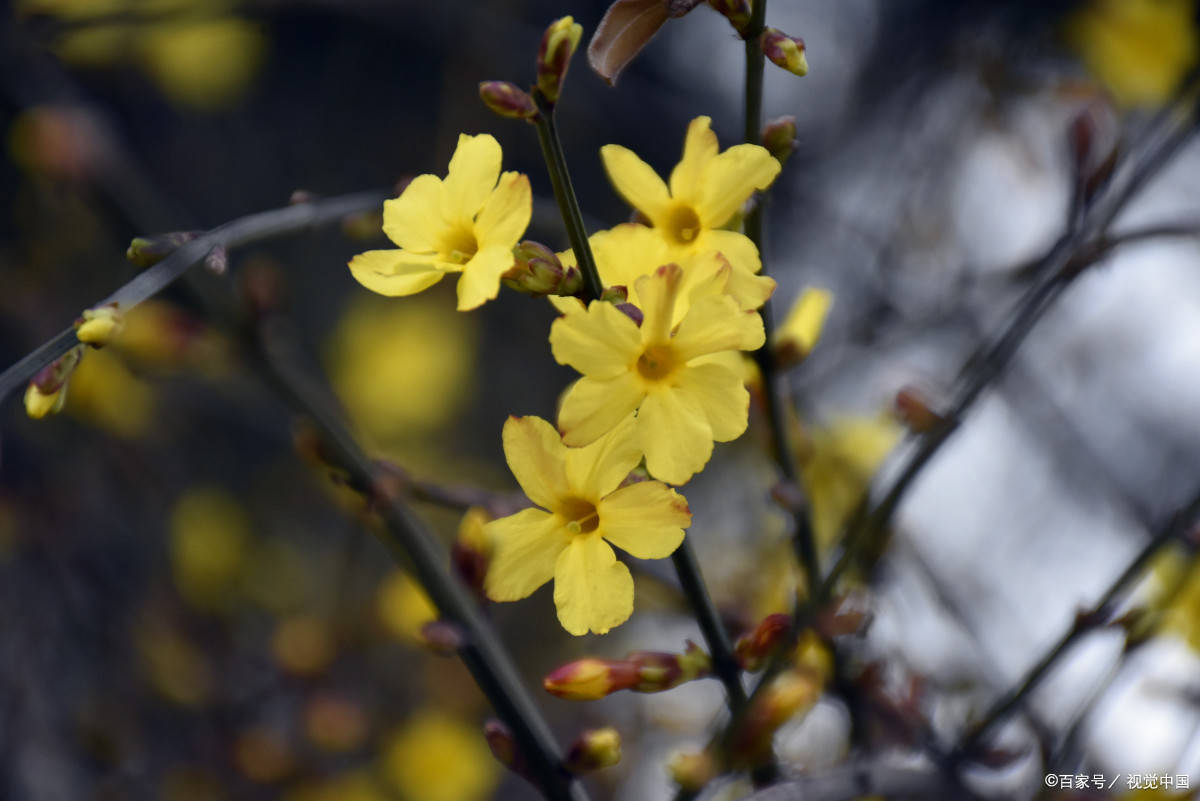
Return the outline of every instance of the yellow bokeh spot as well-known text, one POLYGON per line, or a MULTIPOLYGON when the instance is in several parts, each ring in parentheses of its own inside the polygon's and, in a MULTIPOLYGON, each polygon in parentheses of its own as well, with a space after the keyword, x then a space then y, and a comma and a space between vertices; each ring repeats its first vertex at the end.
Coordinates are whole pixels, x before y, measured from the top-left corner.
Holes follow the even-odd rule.
POLYGON ((415 643, 422 642, 421 630, 424 625, 437 619, 437 611, 432 602, 418 584, 403 571, 394 570, 381 583, 377 594, 376 607, 379 620, 388 632, 398 638, 415 643))
POLYGON ((95 350, 86 354, 71 376, 64 408, 71 416, 118 436, 131 438, 144 435, 153 422, 157 399, 152 386, 132 373, 121 358, 105 350, 95 350))
POLYGON ((166 699, 181 706, 198 706, 207 702, 212 695, 214 679, 212 670, 203 653, 194 645, 173 628, 161 622, 151 622, 141 627, 136 633, 135 642, 144 674, 155 690, 166 699))
POLYGON ((474 369, 476 334, 473 318, 466 315, 447 315, 436 297, 428 295, 399 302, 372 295, 357 296, 347 308, 328 344, 325 361, 338 394, 355 422, 376 442, 382 444, 433 433, 455 418, 469 396, 474 369))
POLYGON ((310 615, 296 615, 286 619, 279 624, 271 640, 271 650, 278 664, 289 673, 305 676, 318 674, 326 668, 336 655, 336 646, 333 632, 329 624, 321 618, 310 615))
POLYGON ((176 587, 185 601, 200 609, 212 611, 227 611, 234 600, 251 535, 250 523, 237 499, 227 492, 214 488, 197 488, 186 491, 175 504, 170 517, 170 560, 176 587))
POLYGON ((1108 89, 1118 104, 1125 106, 1157 106, 1167 101, 1186 72, 1196 64, 1200 48, 1195 21, 1195 0, 1090 0, 1068 19, 1065 32, 1068 41, 1087 67, 1108 89))
POLYGON ((834 543, 846 521, 863 498, 874 474, 901 437, 903 431, 893 419, 881 416, 874 418, 847 418, 836 421, 830 426, 809 431, 807 443, 801 454, 801 479, 811 506, 811 520, 818 546, 825 550, 834 543))
POLYGON ((265 56, 266 41, 258 26, 246 20, 231 17, 222 19, 200 20, 155 26, 146 32, 141 41, 141 52, 147 69, 166 96, 177 103, 200 109, 213 109, 227 106, 239 100, 265 56))
POLYGON ((498 765, 494 760, 479 728, 434 710, 427 710, 418 714, 388 739, 383 750, 383 773, 405 801, 478 801, 488 797, 498 780, 498 765))

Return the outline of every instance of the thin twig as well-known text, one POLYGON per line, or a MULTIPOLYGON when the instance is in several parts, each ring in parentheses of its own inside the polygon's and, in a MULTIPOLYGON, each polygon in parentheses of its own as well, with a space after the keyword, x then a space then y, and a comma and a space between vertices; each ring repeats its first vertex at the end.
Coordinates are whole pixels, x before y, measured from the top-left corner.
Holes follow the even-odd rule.
POLYGON ((1181 538, 1193 528, 1200 514, 1200 490, 1194 497, 1165 523, 1145 545, 1134 559, 1110 585, 1090 610, 1078 614, 1072 626, 1023 677, 1019 683, 997 700, 960 741, 957 751, 960 756, 966 756, 1036 688, 1051 669, 1075 642, 1091 631, 1110 624, 1112 615, 1125 593, 1142 574, 1148 563, 1165 546, 1181 538))
MULTIPOLYGON (((361 192, 303 203, 246 216, 224 224, 185 244, 152 267, 142 272, 107 297, 97 302, 96 306, 115 304, 126 312, 164 289, 192 268, 201 263, 215 247, 228 249, 300 231, 339 220, 349 215, 378 208, 389 195, 385 190, 361 192)), ((78 344, 74 327, 67 327, 53 338, 30 353, 0 374, 0 401, 29 380, 41 369, 78 344)))
POLYGON ((710 652, 714 672, 725 687, 729 707, 733 714, 737 714, 744 708, 747 698, 741 679, 741 670, 735 658, 732 643, 707 590, 697 561, 689 540, 685 537, 679 548, 671 555, 683 591, 696 617, 710 652))

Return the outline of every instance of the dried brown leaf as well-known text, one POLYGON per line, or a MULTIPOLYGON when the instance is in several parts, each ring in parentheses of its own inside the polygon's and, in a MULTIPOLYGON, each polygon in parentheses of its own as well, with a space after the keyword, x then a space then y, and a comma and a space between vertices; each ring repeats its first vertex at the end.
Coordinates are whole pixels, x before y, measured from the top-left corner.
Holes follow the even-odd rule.
POLYGON ((650 41, 670 16, 670 8, 665 0, 617 0, 608 9, 598 26, 588 46, 588 61, 593 70, 611 85, 615 84, 617 76, 650 41))

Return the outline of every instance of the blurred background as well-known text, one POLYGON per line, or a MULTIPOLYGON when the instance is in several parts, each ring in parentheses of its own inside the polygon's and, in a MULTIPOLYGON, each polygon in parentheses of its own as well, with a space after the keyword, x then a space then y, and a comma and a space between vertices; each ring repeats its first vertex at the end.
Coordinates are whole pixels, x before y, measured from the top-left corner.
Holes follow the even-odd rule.
MULTIPOLYGON (((512 492, 499 435, 508 414, 550 416, 573 372, 554 363, 546 343, 550 305, 506 291, 474 314, 456 314, 451 282, 412 298, 388 300, 362 290, 345 267, 354 253, 387 245, 372 214, 235 251, 223 276, 203 269, 132 313, 118 342, 84 357, 61 415, 33 422, 11 396, 0 411, 0 799, 228 799, 464 801, 534 796, 493 761, 479 732, 489 708, 458 661, 430 654, 418 634, 433 613, 420 591, 371 537, 361 501, 305 456, 305 433, 258 375, 226 318, 206 313, 201 297, 222 297, 234 311, 239 275, 269 275, 364 443, 425 481, 512 492)), ((887 475, 908 448, 890 411, 898 389, 914 386, 937 407, 972 349, 998 330, 1028 278, 1020 269, 1063 234, 1072 187, 1068 121, 1088 106, 1114 138, 1145 126, 1199 59, 1195 3, 1185 0, 957 3, 946 0, 791 0, 770 5, 767 22, 806 41, 810 73, 803 80, 767 64, 766 116, 795 115, 799 142, 772 194, 766 264, 780 284, 773 302, 778 316, 810 285, 836 297, 822 342, 789 376, 806 485, 820 507, 825 547, 877 468, 887 475)), ((535 191, 531 239, 566 247, 532 128, 492 116, 476 97, 481 79, 529 84, 542 29, 565 12, 593 32, 604 1, 15 0, 0 22, 0 123, 7 145, 0 166, 0 360, 7 367, 138 272, 121 257, 133 236, 212 227, 245 214, 286 205, 296 190, 321 196, 392 186, 421 172, 443 174, 459 133, 492 132, 535 191)), ((919 708, 948 739, 1033 664, 1200 484, 1200 251, 1194 238, 1174 236, 1123 248, 1072 286, 909 494, 869 596, 872 625, 845 645, 858 665, 880 665, 884 690, 921 685, 919 708)), ((1043 772, 1200 776, 1200 579, 1186 577, 1151 638, 1129 652, 1119 631, 1087 637, 1034 697, 1036 714, 1002 732, 1013 758, 984 778, 998 797, 1029 797, 1043 790, 1043 772), (1028 747, 1036 728, 1058 737, 1052 755, 1028 747)), ((628 145, 665 176, 677 160, 688 120, 709 114, 724 147, 741 136, 742 48, 727 21, 705 6, 668 25, 611 89, 577 56, 557 115, 574 182, 592 231, 629 219, 597 156, 603 143, 628 145)), ((656 697, 625 694, 582 706, 536 690, 546 672, 579 655, 619 656, 632 649, 678 650, 699 634, 662 565, 640 566, 634 619, 606 637, 571 638, 557 624, 548 588, 523 602, 487 608, 564 743, 586 726, 613 724, 625 738, 623 763, 587 780, 596 798, 670 798, 663 760, 673 747, 702 743, 723 709, 719 684, 702 681, 656 697)), ((759 408, 748 431, 685 489, 696 517, 690 535, 718 605, 736 627, 789 607, 785 517, 768 498, 776 477, 759 408)), ((1189 145, 1118 218, 1116 228, 1200 221, 1200 149, 1189 145)), ((849 712, 833 697, 781 731, 776 744, 785 766, 814 769, 845 757, 849 712)), ((1138 598, 1191 574, 1183 552, 1155 561, 1138 598)), ((451 509, 419 506, 448 543, 474 523, 451 509)))

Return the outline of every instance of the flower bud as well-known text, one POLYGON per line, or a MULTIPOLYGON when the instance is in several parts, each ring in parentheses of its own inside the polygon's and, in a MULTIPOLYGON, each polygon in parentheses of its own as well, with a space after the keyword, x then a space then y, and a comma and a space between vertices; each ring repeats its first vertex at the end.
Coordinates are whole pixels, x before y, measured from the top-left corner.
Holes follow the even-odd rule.
POLYGON ((24 402, 27 414, 34 419, 40 419, 48 415, 60 412, 65 402, 67 381, 82 357, 84 346, 76 346, 37 373, 30 382, 24 397, 24 402))
POLYGON ((710 6, 718 12, 727 18, 740 37, 744 37, 751 20, 751 10, 749 0, 708 0, 710 6))
POLYGON ((535 119, 538 113, 537 107, 530 95, 512 83, 503 81, 484 81, 479 84, 479 90, 480 98, 489 109, 500 116, 508 118, 530 120, 535 119))
MULTIPOLYGON (((535 241, 527 240, 518 244, 513 251, 515 265, 503 274, 502 280, 505 285, 516 291, 536 297, 551 295, 569 295, 575 292, 562 291, 569 288, 567 274, 556 254, 544 245, 535 241)), ((578 270, 573 271, 578 277, 578 270)))
POLYGON ((737 640, 735 647, 735 655, 740 666, 746 671, 756 671, 762 668, 771 652, 783 639, 791 628, 791 617, 785 614, 777 613, 768 616, 761 621, 755 629, 737 640))
POLYGON ((578 45, 582 35, 582 26, 574 22, 573 16, 566 16, 554 22, 547 28, 542 40, 536 63, 537 73, 537 87, 551 105, 558 101, 570 60, 578 45))
POLYGON ((459 525, 458 534, 451 551, 451 558, 455 571, 465 584, 475 592, 480 599, 485 597, 483 589, 485 579, 492 553, 492 542, 485 533, 484 526, 492 517, 481 507, 471 507, 464 515, 459 525))
POLYGON ((776 160, 783 164, 795 149, 797 142, 797 124, 794 116, 787 115, 768 122, 764 129, 762 137, 762 144, 776 160))
POLYGON ((79 341, 99 348, 109 343, 115 335, 119 333, 123 326, 123 317, 115 303, 93 309, 84 310, 81 317, 75 321, 76 336, 79 341))
POLYGON ((622 285, 613 285, 605 288, 599 300, 615 304, 625 303, 628 298, 628 291, 626 286, 622 285))
POLYGON ((805 76, 809 70, 805 54, 805 46, 803 40, 798 37, 792 37, 774 28, 766 28, 762 35, 761 42, 764 55, 778 66, 798 76, 805 76))
POLYGON ((147 268, 157 263, 168 256, 184 244, 202 235, 201 231, 183 231, 144 237, 137 237, 132 240, 127 250, 126 259, 139 268, 147 268))
POLYGON ((708 750, 697 752, 676 751, 668 758, 666 767, 672 778, 681 789, 694 793, 699 791, 719 773, 717 761, 708 750))
POLYGON ((776 331, 773 342, 777 366, 781 368, 793 366, 803 361, 818 341, 833 300, 833 294, 827 290, 808 287, 795 302, 781 326, 776 331))
POLYGON ((484 723, 484 736, 494 757, 502 764, 511 769, 515 770, 519 760, 519 754, 514 736, 508 726, 498 719, 492 718, 484 723))
POLYGON ((585 731, 569 746, 564 762, 564 766, 568 772, 576 775, 593 771, 617 764, 621 757, 621 737, 614 727, 603 728, 585 731))
POLYGON ((638 681, 637 669, 627 661, 612 661, 593 658, 584 658, 559 667, 545 677, 543 687, 553 695, 570 700, 598 700, 615 691, 634 687, 638 681))
POLYGON ((929 431, 944 422, 944 418, 930 407, 919 391, 911 387, 905 387, 898 392, 895 398, 894 405, 896 416, 914 433, 923 433, 929 431))
POLYGON ((797 714, 812 707, 820 697, 821 685, 817 678, 807 673, 788 671, 777 677, 768 688, 754 700, 734 738, 730 748, 730 757, 736 764, 756 764, 768 753, 773 735, 777 729, 797 714))
POLYGON ((465 636, 461 628, 451 622, 442 620, 433 620, 422 625, 420 629, 420 638, 433 653, 442 656, 454 656, 465 643, 465 636))

